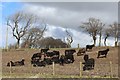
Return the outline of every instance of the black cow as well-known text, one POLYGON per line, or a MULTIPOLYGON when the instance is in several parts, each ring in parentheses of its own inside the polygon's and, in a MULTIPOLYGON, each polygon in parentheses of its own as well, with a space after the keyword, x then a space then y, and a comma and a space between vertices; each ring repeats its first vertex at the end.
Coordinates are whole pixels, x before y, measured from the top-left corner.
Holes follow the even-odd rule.
POLYGON ((42 53, 36 53, 32 55, 34 56, 31 57, 31 61, 32 60, 36 58, 42 59, 41 58, 42 53))
POLYGON ((83 67, 83 71, 87 70, 94 69, 95 62, 96 61, 92 58, 89 59, 89 57, 86 53, 86 55, 84 55, 84 61, 86 62, 83 62, 84 66, 83 67))
POLYGON ((60 65, 64 66, 65 58, 65 56, 63 55, 61 55, 59 61, 60 65))
POLYGON ((59 51, 54 51, 50 52, 46 52, 46 58, 49 57, 50 57, 51 60, 50 61, 57 63, 59 63, 59 58, 60 54, 59 51))
POLYGON ((109 49, 105 49, 107 50, 98 51, 98 55, 97 58, 101 57, 99 56, 101 55, 105 55, 105 58, 107 56, 109 49))
POLYGON ((84 56, 84 61, 86 62, 89 58, 89 57, 86 53, 84 56))
POLYGON ((74 56, 73 55, 76 51, 73 49, 69 49, 71 50, 65 50, 65 63, 73 63, 74 61, 74 56))
POLYGON ((26 60, 22 59, 21 61, 17 61, 15 62, 11 61, 7 63, 7 66, 11 66, 9 65, 14 66, 21 66, 25 65, 24 62, 26 60))
POLYGON ((59 51, 53 51, 51 52, 47 52, 45 53, 47 57, 59 56, 60 55, 59 51))
POLYGON ((68 54, 72 55, 77 51, 73 49, 69 49, 71 50, 65 50, 65 55, 69 55, 68 54))
POLYGON ((44 49, 41 49, 41 53, 44 52, 45 53, 50 49, 48 48, 44 49))
POLYGON ((47 65, 52 65, 52 61, 53 62, 51 58, 49 57, 50 58, 45 58, 44 60, 46 64, 47 65))
POLYGON ((46 65, 45 61, 42 61, 38 59, 34 59, 33 62, 33 66, 36 67, 36 66, 43 67, 41 66, 45 67, 46 65))
POLYGON ((85 54, 86 51, 85 48, 81 48, 83 49, 79 49, 78 54, 77 52, 77 56, 81 56, 81 55, 85 54))
POLYGON ((96 45, 92 44, 94 45, 86 45, 86 51, 89 49, 91 49, 96 45))
POLYGON ((88 70, 94 69, 95 61, 93 58, 91 58, 87 60, 84 65, 83 70, 83 71, 88 70))

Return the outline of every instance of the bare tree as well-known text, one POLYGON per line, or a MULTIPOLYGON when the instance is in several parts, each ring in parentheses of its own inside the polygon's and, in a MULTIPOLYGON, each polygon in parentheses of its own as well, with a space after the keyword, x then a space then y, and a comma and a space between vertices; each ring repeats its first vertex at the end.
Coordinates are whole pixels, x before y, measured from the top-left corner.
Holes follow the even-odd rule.
POLYGON ((7 26, 11 27, 13 36, 17 39, 17 47, 20 48, 20 47, 19 44, 20 46, 20 41, 21 39, 25 34, 28 29, 32 26, 33 26, 33 24, 35 20, 35 16, 26 14, 21 11, 22 12, 18 12, 14 14, 9 16, 7 20, 7 26))
POLYGON ((41 28, 37 27, 32 28, 28 30, 26 34, 23 38, 23 45, 24 43, 23 47, 36 47, 34 48, 38 47, 39 40, 40 41, 43 37, 43 35, 46 29, 46 24, 43 29, 43 31, 41 28))
POLYGON ((99 40, 99 46, 101 46, 101 42, 102 34, 103 31, 102 31, 105 25, 106 24, 100 23, 99 27, 98 28, 99 40))
POLYGON ((72 35, 67 31, 67 28, 66 31, 68 38, 67 36, 67 41, 68 47, 71 47, 71 45, 73 41, 72 35))
POLYGON ((112 30, 112 34, 111 34, 115 39, 115 46, 118 46, 118 42, 119 36, 120 35, 119 30, 118 24, 119 23, 115 22, 111 25, 110 26, 112 30))
POLYGON ((104 35, 103 33, 104 37, 104 45, 107 46, 106 43, 106 42, 109 36, 110 38, 111 34, 111 28, 107 28, 105 29, 104 30, 104 35))
MULTIPOLYGON (((94 43, 95 46, 96 44, 96 37, 99 32, 100 36, 100 40, 101 42, 101 34, 102 26, 104 26, 103 22, 102 24, 101 21, 99 19, 91 18, 89 18, 88 22, 84 22, 82 26, 81 27, 85 29, 85 31, 89 33, 90 35, 91 36, 92 36, 94 43)), ((102 43, 100 43, 100 44, 101 44, 102 43)))

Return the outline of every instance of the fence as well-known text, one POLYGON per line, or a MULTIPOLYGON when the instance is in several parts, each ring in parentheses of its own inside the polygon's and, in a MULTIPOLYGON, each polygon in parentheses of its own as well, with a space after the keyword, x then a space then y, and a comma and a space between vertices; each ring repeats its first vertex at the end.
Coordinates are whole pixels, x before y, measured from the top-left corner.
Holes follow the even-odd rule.
POLYGON ((16 74, 16 77, 18 73, 18 77, 20 72, 16 73, 15 68, 17 71, 21 71, 21 73, 26 73, 26 75, 30 74, 30 76, 33 76, 31 78, 36 76, 36 78, 46 77, 50 78, 48 77, 60 77, 64 78, 66 77, 71 78, 69 77, 76 78, 114 78, 118 77, 117 70, 118 72, 118 68, 117 64, 114 64, 110 61, 109 63, 103 64, 96 63, 98 64, 96 64, 94 69, 93 70, 89 70, 83 71, 83 66, 82 62, 78 62, 80 63, 76 65, 73 64, 75 63, 70 64, 66 64, 63 66, 58 65, 60 64, 55 64, 54 61, 52 65, 48 65, 45 67, 35 67, 29 66, 29 69, 27 66, 26 71, 28 72, 25 72, 24 67, 21 69, 14 67, 10 66, 9 69, 9 76, 13 76, 11 75, 16 74), (112 66, 114 65, 114 67, 112 66), (17 70, 18 69, 20 70, 17 70))

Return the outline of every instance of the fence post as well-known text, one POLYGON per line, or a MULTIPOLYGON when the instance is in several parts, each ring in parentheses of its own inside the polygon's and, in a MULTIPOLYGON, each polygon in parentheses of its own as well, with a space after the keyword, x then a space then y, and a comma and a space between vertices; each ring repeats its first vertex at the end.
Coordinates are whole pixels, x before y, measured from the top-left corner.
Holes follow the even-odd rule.
POLYGON ((110 60, 110 69, 111 73, 110 71, 111 75, 111 79, 112 77, 112 62, 110 60))
POLYGON ((78 43, 78 50, 80 48, 78 43))
POLYGON ((53 61, 53 75, 55 75, 55 66, 53 61))
POLYGON ((10 61, 10 75, 11 77, 12 69, 12 65, 10 61))
POLYGON ((80 62, 80 78, 82 78, 82 62, 80 62))

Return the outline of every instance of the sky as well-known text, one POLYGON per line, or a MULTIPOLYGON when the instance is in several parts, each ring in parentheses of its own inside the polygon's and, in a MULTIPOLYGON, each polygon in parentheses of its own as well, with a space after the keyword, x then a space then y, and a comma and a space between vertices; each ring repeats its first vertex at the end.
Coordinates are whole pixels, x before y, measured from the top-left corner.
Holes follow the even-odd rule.
MULTIPOLYGON (((81 31, 83 30, 80 29, 80 25, 88 20, 88 18, 92 17, 100 19, 102 22, 106 24, 106 27, 114 22, 118 20, 118 7, 117 2, 23 2, 19 1, 21 2, 2 2, 2 4, 0 6, 2 9, 0 9, 1 10, 2 10, 2 20, 0 20, 2 27, 2 31, 0 36, 2 36, 2 40, 0 37, 0 42, 2 42, 2 45, 1 43, 0 47, 5 47, 6 41, 6 28, 7 30, 6 22, 6 18, 10 15, 16 13, 16 12, 21 10, 23 11, 37 15, 40 19, 45 21, 48 25, 47 27, 47 31, 46 31, 44 36, 47 37, 51 37, 58 38, 63 40, 66 39, 67 36, 65 31, 66 29, 70 32, 73 37, 74 41, 72 44, 72 47, 77 47, 77 44, 80 44, 80 47, 85 47, 86 44, 92 44, 93 42, 91 37, 87 34, 81 31)), ((16 42, 15 38, 12 35, 11 29, 9 28, 8 40, 8 44, 12 44, 16 42)), ((109 38, 107 42, 108 45, 113 45, 113 43, 114 39, 110 38, 109 38)))

